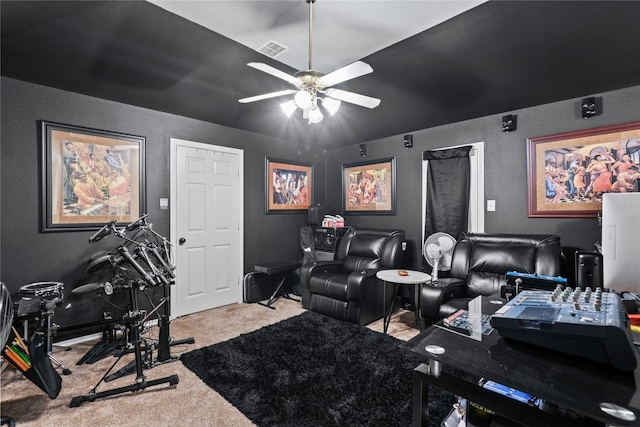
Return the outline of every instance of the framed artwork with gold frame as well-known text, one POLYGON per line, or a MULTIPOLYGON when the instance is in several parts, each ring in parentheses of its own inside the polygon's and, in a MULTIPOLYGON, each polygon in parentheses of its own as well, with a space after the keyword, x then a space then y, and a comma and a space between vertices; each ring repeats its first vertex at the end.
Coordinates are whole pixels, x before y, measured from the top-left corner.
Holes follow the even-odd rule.
POLYGON ((313 186, 313 165, 309 163, 299 162, 269 158, 266 158, 265 194, 267 214, 278 213, 294 213, 304 211, 308 209, 312 202, 313 186))
POLYGON ((131 222, 141 216, 145 209, 145 172, 144 168, 145 144, 144 137, 57 123, 41 121, 41 157, 42 161, 41 174, 41 231, 45 232, 79 230, 95 230, 112 220, 125 224, 131 222))
POLYGON ((640 165, 640 122, 607 126, 584 130, 531 138, 527 139, 528 163, 528 217, 557 217, 596 218, 602 209, 602 194, 610 192, 637 192, 640 179, 638 172, 640 165))
POLYGON ((345 214, 395 214, 396 204, 396 176, 395 157, 348 164, 342 165, 342 209, 345 214))

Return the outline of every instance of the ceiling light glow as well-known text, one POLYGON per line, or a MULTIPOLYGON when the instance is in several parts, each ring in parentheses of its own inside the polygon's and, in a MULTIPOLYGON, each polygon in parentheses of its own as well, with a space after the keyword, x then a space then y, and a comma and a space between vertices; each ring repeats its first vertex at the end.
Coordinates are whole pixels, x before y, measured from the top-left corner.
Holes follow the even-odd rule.
POLYGON ((318 123, 322 120, 324 116, 320 110, 317 106, 315 106, 310 109, 309 114, 309 123, 318 123))
POLYGON ((321 98, 323 102, 323 105, 332 116, 335 115, 339 108, 341 103, 341 101, 332 98, 326 97, 322 98, 321 98))
POLYGON ((297 107, 293 99, 288 101, 280 104, 281 107, 286 116, 290 118, 293 113, 293 112, 297 110, 297 107))
POLYGON ((312 99, 311 95, 308 91, 304 90, 299 90, 296 94, 294 98, 295 103, 299 109, 305 109, 311 107, 312 103, 312 99))

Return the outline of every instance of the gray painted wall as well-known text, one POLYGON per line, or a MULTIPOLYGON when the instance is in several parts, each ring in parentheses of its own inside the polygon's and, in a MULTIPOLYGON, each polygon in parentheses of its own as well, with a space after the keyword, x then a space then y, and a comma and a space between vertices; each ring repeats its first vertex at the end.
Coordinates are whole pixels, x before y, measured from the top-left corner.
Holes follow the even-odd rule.
POLYGON ((65 301, 75 306, 68 311, 57 310, 55 320, 60 325, 98 320, 103 310, 113 309, 102 302, 70 295, 72 289, 86 280, 84 269, 89 256, 101 250, 109 250, 117 245, 112 237, 91 245, 87 240, 94 232, 67 232, 39 233, 40 192, 40 157, 39 120, 44 120, 146 137, 146 179, 147 211, 156 231, 165 236, 169 236, 170 223, 169 210, 159 210, 159 198, 169 196, 169 173, 170 137, 243 149, 245 162, 244 231, 245 235, 244 272, 252 271, 257 263, 282 260, 299 260, 302 256, 299 245, 299 229, 307 224, 307 213, 265 215, 264 199, 265 189, 265 156, 315 163, 315 178, 314 199, 318 201, 317 194, 324 194, 324 153, 301 144, 297 146, 273 138, 187 118, 41 86, 3 77, 1 81, 2 134, 1 145, 1 229, 0 251, 1 278, 14 296, 22 285, 42 281, 64 282, 65 286, 65 301))
MULTIPOLYGON (((39 192, 40 164, 39 119, 142 136, 146 137, 147 187, 147 209, 155 228, 161 234, 169 236, 169 210, 159 210, 159 197, 169 197, 169 141, 171 137, 245 149, 245 237, 244 272, 252 271, 256 263, 301 258, 297 231, 308 222, 306 214, 264 215, 264 160, 266 156, 314 163, 314 203, 327 203, 337 213, 341 205, 341 164, 362 161, 357 144, 324 152, 301 143, 294 146, 289 142, 196 120, 63 91, 2 77, 1 82, 2 134, 0 144, 0 220, 0 276, 14 295, 22 285, 39 281, 61 281, 65 283, 65 300, 73 304, 72 310, 58 310, 54 321, 63 326, 98 320, 102 312, 111 308, 105 302, 71 296, 69 291, 83 282, 86 259, 95 252, 113 247, 108 240, 91 245, 87 242, 91 232, 39 233, 40 196, 39 192)), ((486 212, 486 232, 554 233, 560 235, 564 246, 569 248, 590 249, 601 233, 596 219, 527 218, 527 181, 526 138, 640 120, 640 87, 593 95, 602 96, 604 108, 603 114, 587 120, 581 118, 577 99, 509 112, 434 128, 403 132, 414 134, 414 148, 404 149, 402 135, 367 142, 367 160, 395 156, 397 160, 397 214, 390 216, 347 216, 347 225, 380 228, 404 228, 415 243, 415 259, 419 261, 421 232, 421 155, 423 150, 480 141, 485 141, 485 198, 496 200, 497 212, 486 212), (507 113, 518 114, 518 130, 508 134, 501 132, 501 116, 507 113)))
POLYGON ((569 277, 573 269, 571 248, 592 250, 595 242, 600 240, 601 230, 597 219, 559 218, 528 218, 527 167, 527 138, 585 129, 640 120, 640 86, 601 94, 584 95, 602 97, 603 114, 584 120, 579 109, 580 98, 518 110, 433 128, 404 132, 413 135, 414 148, 404 148, 402 135, 367 142, 367 156, 363 158, 359 154, 358 145, 329 150, 327 154, 327 204, 338 212, 341 207, 341 164, 395 156, 397 173, 397 212, 396 216, 362 215, 346 215, 346 225, 381 228, 400 228, 406 231, 409 239, 415 241, 415 259, 420 260, 422 206, 421 185, 422 151, 461 144, 485 141, 485 200, 496 200, 496 212, 485 212, 485 232, 556 234, 560 236, 568 259, 564 276, 569 277), (518 129, 510 134, 501 131, 501 117, 506 114, 518 114, 518 129))

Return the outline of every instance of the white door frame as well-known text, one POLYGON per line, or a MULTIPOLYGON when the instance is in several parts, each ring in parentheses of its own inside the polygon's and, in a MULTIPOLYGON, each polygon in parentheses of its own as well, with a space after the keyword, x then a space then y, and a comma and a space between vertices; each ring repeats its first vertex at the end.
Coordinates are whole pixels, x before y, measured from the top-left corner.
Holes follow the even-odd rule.
MULTIPOLYGON (((171 137, 170 143, 170 240, 175 253, 177 246, 177 147, 182 146, 199 149, 233 154, 238 156, 239 202, 238 245, 237 257, 239 261, 238 284, 240 290, 238 294, 237 302, 242 302, 242 283, 244 263, 243 259, 244 247, 244 151, 239 149, 179 139, 171 137)), ((174 318, 177 311, 176 305, 176 285, 171 287, 171 314, 170 318, 174 318)), ((179 278, 179 272, 176 272, 177 278, 179 278)))

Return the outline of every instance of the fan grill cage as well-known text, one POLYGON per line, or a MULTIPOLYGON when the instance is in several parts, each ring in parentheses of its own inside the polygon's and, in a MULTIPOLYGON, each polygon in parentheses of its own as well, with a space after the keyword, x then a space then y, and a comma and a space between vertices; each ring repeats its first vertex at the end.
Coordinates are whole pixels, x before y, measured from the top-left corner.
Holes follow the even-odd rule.
POLYGON ((443 232, 436 232, 428 237, 425 242, 423 248, 423 255, 425 259, 431 267, 435 267, 436 261, 432 251, 436 250, 440 255, 438 262, 438 270, 443 271, 447 271, 451 269, 452 256, 457 242, 453 236, 443 232))

